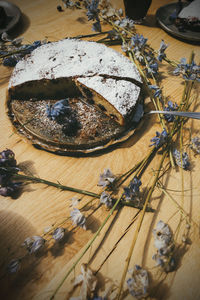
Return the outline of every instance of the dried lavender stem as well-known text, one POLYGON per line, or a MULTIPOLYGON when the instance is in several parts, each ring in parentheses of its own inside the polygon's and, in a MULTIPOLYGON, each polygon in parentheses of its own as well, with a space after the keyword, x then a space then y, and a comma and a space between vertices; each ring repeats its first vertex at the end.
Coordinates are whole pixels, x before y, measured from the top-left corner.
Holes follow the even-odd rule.
POLYGON ((76 261, 68 271, 55 290, 53 294, 50 298, 50 300, 54 299, 55 296, 63 284, 70 274, 74 269, 81 259, 85 254, 91 246, 97 237, 98 236, 105 225, 110 217, 113 213, 115 209, 121 200, 122 197, 119 197, 117 201, 116 201, 114 205, 107 216, 104 220, 102 224, 87 245, 76 261))
POLYGON ((100 198, 100 195, 92 192, 75 188, 59 184, 60 183, 55 183, 47 180, 32 176, 30 176, 19 174, 14 174, 15 177, 21 179, 23 179, 29 181, 45 184, 46 185, 55 187, 59 189, 64 190, 70 191, 85 195, 97 198, 100 198))
POLYGON ((121 299, 121 295, 125 279, 128 269, 133 250, 136 243, 137 238, 143 221, 147 206, 155 187, 161 170, 162 165, 167 154, 167 150, 166 149, 162 156, 162 158, 159 165, 158 170, 156 174, 152 185, 149 191, 146 199, 142 210, 140 214, 138 224, 136 229, 135 232, 128 255, 126 259, 125 265, 121 280, 117 299, 119 300, 121 299))

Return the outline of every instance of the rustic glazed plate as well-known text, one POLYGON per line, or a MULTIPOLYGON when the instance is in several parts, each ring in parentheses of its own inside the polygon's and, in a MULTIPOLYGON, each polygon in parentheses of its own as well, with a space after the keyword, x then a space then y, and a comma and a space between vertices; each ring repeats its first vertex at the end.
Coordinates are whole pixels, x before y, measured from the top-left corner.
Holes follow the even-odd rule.
POLYGON ((143 114, 143 107, 142 100, 138 101, 133 119, 132 121, 125 126, 121 126, 109 117, 105 115, 102 111, 97 109, 92 105, 88 104, 83 98, 69 98, 70 105, 76 113, 76 117, 80 124, 80 127, 75 135, 67 135, 63 133, 61 124, 59 124, 55 121, 48 118, 46 112, 47 106, 55 104, 57 100, 36 100, 32 99, 24 100, 8 100, 8 114, 11 121, 18 133, 30 141, 35 146, 45 150, 59 154, 86 153, 84 154, 106 149, 112 145, 116 145, 125 141, 131 136, 132 136, 143 114))
POLYGON ((4 23, 3 21, 3 25, 0 28, 0 34, 2 34, 4 32, 9 32, 17 25, 19 21, 21 16, 21 12, 19 8, 15 5, 7 1, 0 1, 0 8, 1 6, 4 10, 6 14, 6 19, 4 23))
MULTIPOLYGON (((189 42, 200 42, 200 32, 190 31, 192 30, 187 30, 183 32, 179 31, 177 27, 172 23, 174 22, 170 20, 170 17, 177 7, 177 2, 175 3, 171 3, 163 6, 158 9, 156 13, 156 18, 158 22, 162 29, 169 33, 175 37, 180 38, 189 42)), ((183 6, 187 6, 189 4, 182 2, 183 6)))

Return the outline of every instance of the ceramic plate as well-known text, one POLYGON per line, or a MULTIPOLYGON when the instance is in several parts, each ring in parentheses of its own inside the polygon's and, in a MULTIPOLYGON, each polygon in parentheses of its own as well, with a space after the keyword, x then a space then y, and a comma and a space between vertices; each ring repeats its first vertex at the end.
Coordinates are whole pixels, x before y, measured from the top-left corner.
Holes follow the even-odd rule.
MULTIPOLYGON (((159 24, 165 31, 178 38, 189 41, 190 42, 200 42, 200 32, 190 31, 192 30, 187 30, 183 32, 180 32, 170 19, 170 17, 174 11, 175 11, 177 6, 177 2, 175 3, 168 4, 159 8, 156 13, 156 18, 159 24)), ((183 3, 184 6, 187 6, 187 4, 183 3)))

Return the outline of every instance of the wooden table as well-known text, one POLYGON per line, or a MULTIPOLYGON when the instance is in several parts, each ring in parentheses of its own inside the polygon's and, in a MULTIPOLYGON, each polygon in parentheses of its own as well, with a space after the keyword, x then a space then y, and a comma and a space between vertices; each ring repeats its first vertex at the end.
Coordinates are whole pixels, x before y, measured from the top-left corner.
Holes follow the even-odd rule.
MULTIPOLYGON (((18 163, 30 174, 55 182, 60 182, 66 185, 99 193, 100 189, 97 185, 99 175, 106 168, 110 168, 114 174, 124 173, 142 159, 149 149, 150 140, 160 128, 157 116, 146 117, 132 138, 112 151, 100 154, 83 157, 58 156, 35 148, 16 133, 13 134, 12 127, 6 113, 5 103, 7 86, 12 69, 0 66, 0 120, 1 124, 0 137, 1 151, 7 148, 11 149, 15 152, 18 163)), ((152 230, 160 219, 167 222, 175 233, 181 216, 172 200, 156 189, 151 202, 156 211, 154 214, 146 212, 130 263, 130 268, 137 264, 141 265, 151 272, 152 298, 182 300, 195 300, 200 299, 200 245, 198 228, 192 225, 189 236, 191 243, 185 246, 181 241, 185 226, 183 221, 178 238, 176 242, 180 249, 177 263, 177 270, 168 274, 162 282, 163 277, 154 266, 155 262, 151 259, 155 249, 153 242, 152 230)), ((65 224, 68 232, 66 242, 61 246, 48 247, 43 254, 27 258, 18 274, 1 278, 0 289, 1 299, 49 299, 53 292, 64 275, 80 255, 87 243, 98 229, 108 213, 104 206, 97 209, 98 200, 94 200, 84 213, 88 218, 88 230, 73 228, 69 219, 65 224)), ((34 235, 42 235, 44 229, 69 217, 71 199, 75 194, 39 184, 28 184, 18 199, 0 197, 0 259, 2 275, 8 262, 12 259, 20 256, 23 251, 20 247, 26 237, 34 235)), ((57 294, 55 299, 69 299, 68 293, 71 287, 71 279, 80 272, 80 263, 88 263, 93 270, 99 270, 98 277, 103 287, 105 278, 119 285, 125 262, 138 220, 132 221, 137 212, 136 208, 124 207, 113 214, 91 248, 83 257, 75 270, 65 282, 57 294), (111 251, 112 253, 104 263, 104 260, 111 251), (130 222, 134 223, 128 228, 130 222)), ((24 42, 47 39, 52 41, 81 34, 91 34, 91 26, 83 12, 76 10, 67 10, 59 13, 56 8, 61 2, 52 0, 47 1, 37 0, 33 1, 11 0, 19 6, 23 14, 23 23, 21 34, 24 38, 24 42)), ((189 150, 191 165, 191 171, 184 171, 184 201, 181 205, 181 172, 177 169, 168 172, 162 181, 170 194, 184 209, 197 224, 199 224, 200 209, 199 198, 200 191, 199 156, 194 156, 193 152, 189 150)), ((168 45, 167 54, 170 59, 179 60, 184 56, 188 59, 192 49, 196 54, 195 59, 198 64, 200 57, 200 47, 176 39, 165 32, 156 25, 155 13, 159 6, 172 2, 167 0, 160 1, 153 0, 146 19, 146 25, 136 25, 138 32, 146 37, 153 48, 158 49, 162 38, 168 45)), ((169 66, 164 63, 161 67, 163 74, 163 87, 164 94, 174 101, 179 102, 183 91, 183 86, 179 78, 169 75, 169 66)), ((157 168, 160 157, 158 155, 142 177, 143 189, 149 185, 154 172, 157 168)), ((199 134, 200 122, 195 120, 187 122, 187 127, 193 136, 199 134)), ((199 103, 199 85, 194 91, 195 99, 195 111, 200 110, 199 103)), ((123 7, 122 0, 113 1, 115 7, 123 7)), ((80 207, 91 199, 85 196, 80 203, 80 207)), ((120 46, 112 46, 118 51, 122 52, 120 46)), ((145 110, 149 108, 149 102, 147 98, 145 110)), ((132 299, 128 295, 123 299, 132 299)))

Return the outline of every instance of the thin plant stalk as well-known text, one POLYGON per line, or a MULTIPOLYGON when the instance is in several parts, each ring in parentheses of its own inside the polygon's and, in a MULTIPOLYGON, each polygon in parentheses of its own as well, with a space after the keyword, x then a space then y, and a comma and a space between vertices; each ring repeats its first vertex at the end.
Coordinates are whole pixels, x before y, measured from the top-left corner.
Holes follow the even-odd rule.
MULTIPOLYGON (((183 207, 181 207, 181 205, 170 195, 162 185, 159 181, 159 183, 157 185, 158 188, 169 198, 178 209, 181 214, 187 218, 189 218, 189 214, 185 211, 183 207)), ((192 223, 196 226, 199 227, 199 225, 192 219, 191 218, 192 223)), ((191 225, 190 222, 189 225, 191 225)))
POLYGON ((43 179, 33 176, 29 176, 21 174, 14 174, 14 177, 20 179, 34 182, 41 183, 46 185, 55 187, 62 190, 72 191, 73 192, 85 195, 97 198, 100 198, 100 195, 89 191, 80 189, 67 186, 63 185, 59 183, 56 183, 43 179))
POLYGON ((158 168, 158 172, 156 174, 152 185, 149 191, 147 196, 142 210, 140 214, 137 226, 129 251, 128 255, 125 262, 125 266, 123 272, 121 280, 117 299, 120 300, 121 298, 121 294, 122 292, 125 279, 128 269, 130 262, 130 260, 132 256, 133 250, 135 246, 139 232, 141 228, 147 206, 151 197, 157 182, 157 180, 158 180, 161 168, 167 154, 167 150, 165 150, 163 154, 158 168))
POLYGON ((90 240, 85 248, 78 258, 72 266, 67 272, 55 290, 53 294, 50 298, 50 300, 54 299, 55 296, 65 281, 71 273, 75 268, 79 262, 86 253, 90 248, 93 243, 96 239, 107 222, 109 218, 110 218, 114 211, 117 206, 121 200, 121 197, 119 197, 117 201, 116 201, 114 205, 107 216, 104 220, 103 222, 97 231, 94 235, 92 239, 90 240))

